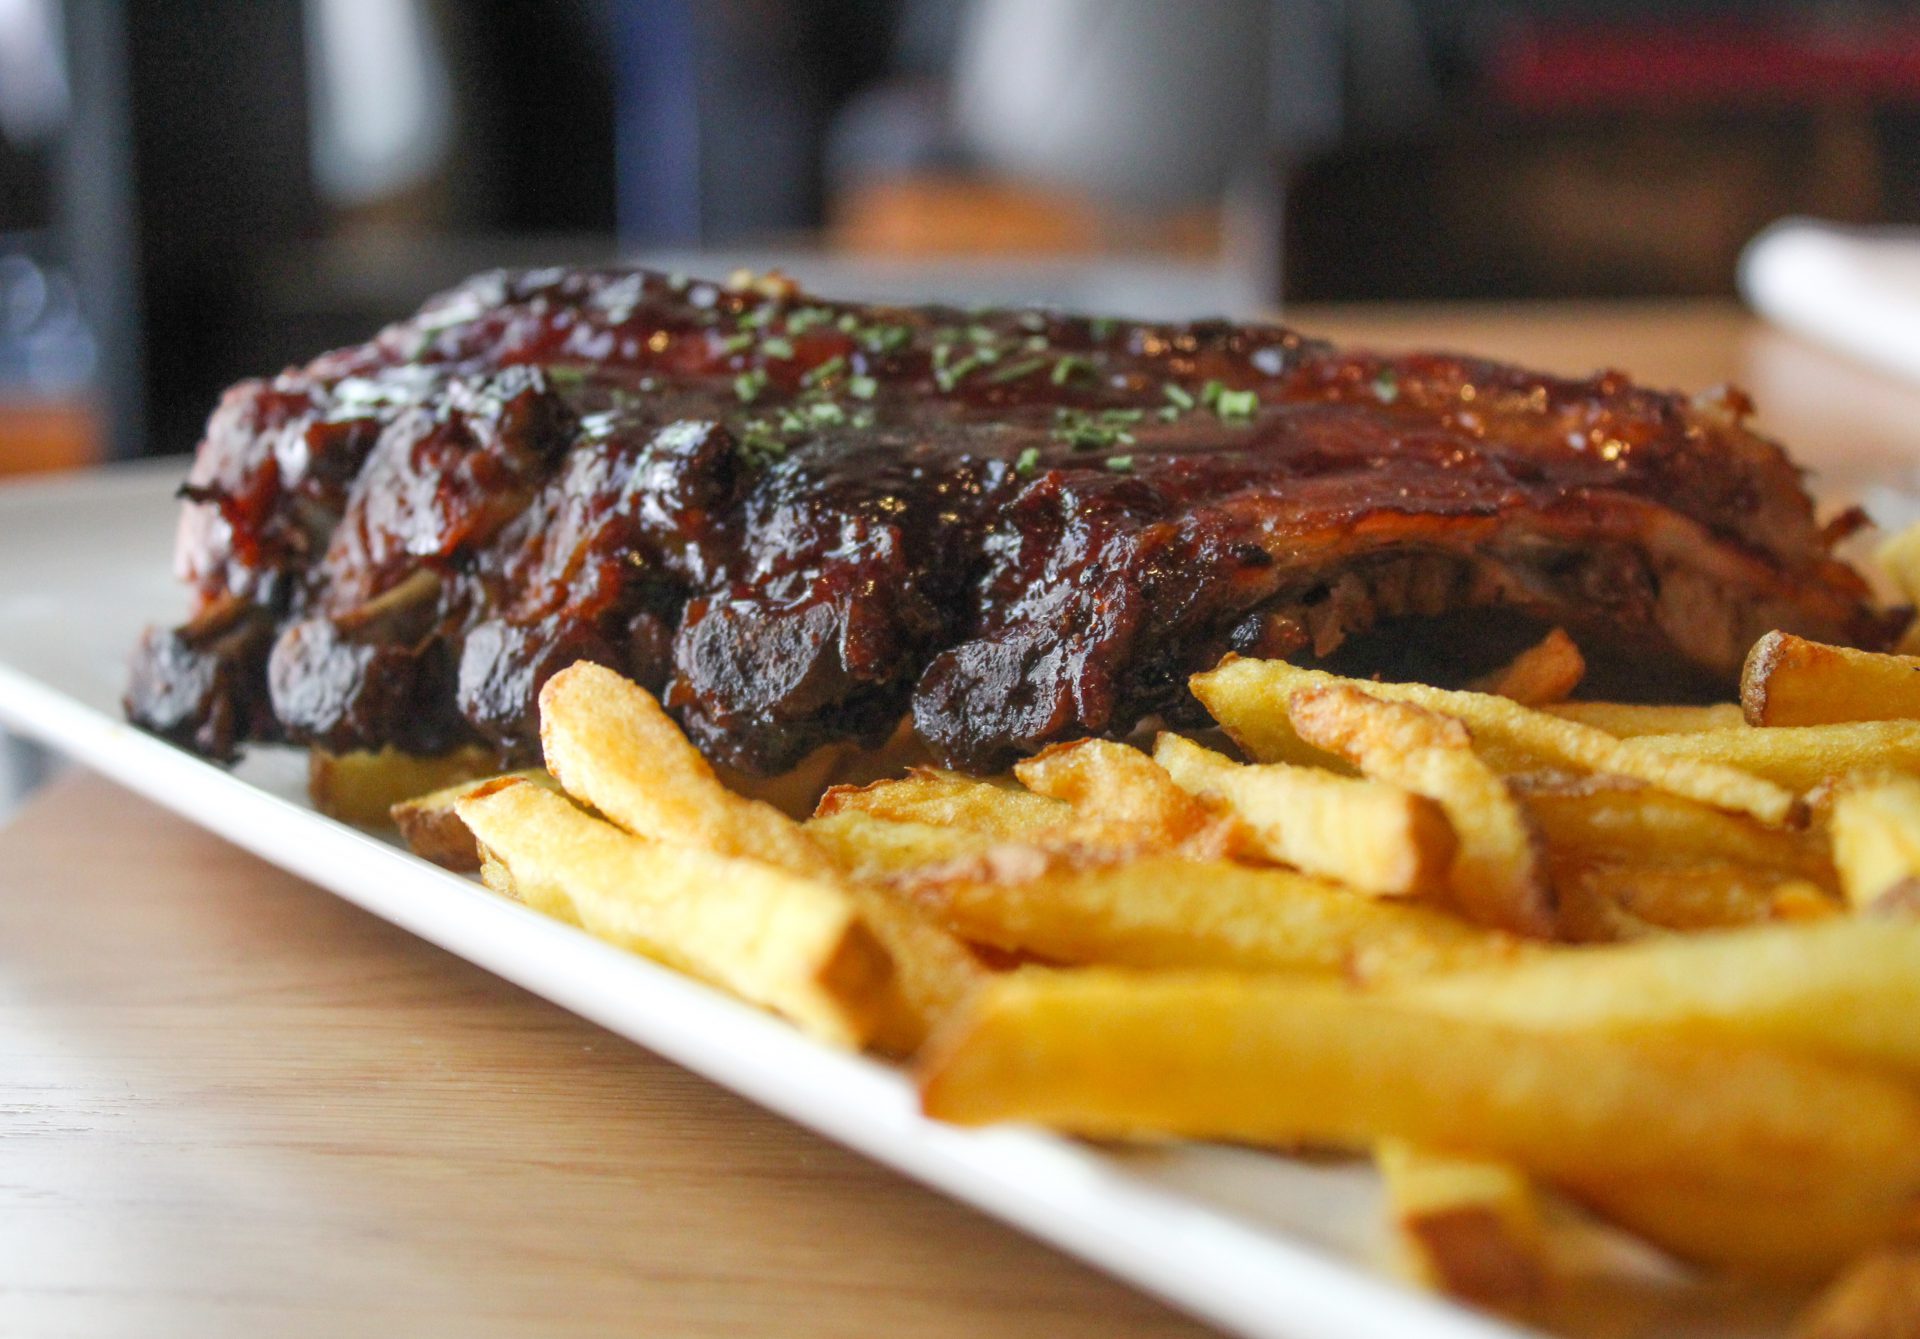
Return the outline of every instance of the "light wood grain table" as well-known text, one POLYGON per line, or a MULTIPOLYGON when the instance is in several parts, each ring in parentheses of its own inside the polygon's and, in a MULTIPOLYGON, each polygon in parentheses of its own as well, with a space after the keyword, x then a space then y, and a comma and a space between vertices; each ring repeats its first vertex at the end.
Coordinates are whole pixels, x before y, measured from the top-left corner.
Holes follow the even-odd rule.
MULTIPOLYGON (((1088 1269, 811 1135, 262 863, 100 780, 74 772, 41 793, 0 836, 0 1336, 529 1335, 1172 1335, 1198 1332, 1192 1324, 1088 1269)), ((1728 305, 1300 313, 1301 326, 1377 345, 1445 344, 1573 372, 1617 363, 1660 385, 1745 381, 1761 402, 1763 422, 1820 467, 1829 487, 1849 494, 1874 477, 1911 476, 1920 455, 1920 394, 1757 326, 1728 305)))

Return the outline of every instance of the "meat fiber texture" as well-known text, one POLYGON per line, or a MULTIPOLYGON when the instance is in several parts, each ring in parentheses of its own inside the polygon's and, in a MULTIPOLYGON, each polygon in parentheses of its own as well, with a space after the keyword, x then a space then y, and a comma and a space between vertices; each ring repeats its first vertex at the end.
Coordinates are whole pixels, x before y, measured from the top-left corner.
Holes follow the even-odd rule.
POLYGON ((554 270, 480 275, 364 344, 229 390, 212 416, 183 494, 176 568, 197 601, 185 627, 149 630, 136 654, 127 705, 132 720, 187 747, 224 759, 252 740, 431 753, 478 741, 517 761, 537 749, 536 693, 547 676, 579 658, 609 664, 660 694, 703 751, 746 772, 777 773, 827 743, 877 743, 907 718, 937 757, 987 770, 1053 741, 1192 716, 1185 678, 1231 651, 1445 679, 1475 670, 1531 629, 1561 624, 1628 690, 1682 694, 1729 687, 1748 642, 1772 628, 1871 647, 1891 635, 1857 574, 1835 559, 1796 469, 1779 447, 1749 431, 1737 393, 1696 400, 1638 388, 1617 372, 1571 381, 1465 357, 1347 352, 1278 326, 1146 324, 1033 311, 875 308, 814 300, 777 279, 729 286, 636 270, 554 270))

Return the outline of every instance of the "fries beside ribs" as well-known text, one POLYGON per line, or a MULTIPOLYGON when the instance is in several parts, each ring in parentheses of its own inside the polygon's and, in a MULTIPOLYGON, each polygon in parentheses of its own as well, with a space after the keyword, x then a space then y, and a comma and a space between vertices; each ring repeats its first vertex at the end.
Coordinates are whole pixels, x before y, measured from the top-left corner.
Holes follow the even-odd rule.
POLYGON ((1806 1317, 1805 1335, 1895 1334, 1920 1315, 1905 1243, 1920 1225, 1920 702, 1905 695, 1918 662, 1769 637, 1749 660, 1745 708, 1560 702, 1577 677, 1578 649, 1549 638, 1477 692, 1347 679, 1274 661, 1232 658, 1194 679, 1194 691, 1240 748, 1163 731, 1147 746, 1096 740, 1054 745, 999 777, 918 768, 865 785, 833 785, 804 821, 731 790, 648 692, 585 662, 555 675, 540 696, 546 770, 457 784, 395 806, 402 831, 425 855, 482 873, 488 886, 783 1015, 822 1040, 911 1057, 928 1113, 970 1125, 1017 1118, 1096 1138, 1211 1138, 1373 1156, 1410 1272, 1461 1298, 1536 1314, 1563 1286, 1569 1221, 1633 1235, 1693 1265, 1783 1280, 1838 1280, 1806 1317))

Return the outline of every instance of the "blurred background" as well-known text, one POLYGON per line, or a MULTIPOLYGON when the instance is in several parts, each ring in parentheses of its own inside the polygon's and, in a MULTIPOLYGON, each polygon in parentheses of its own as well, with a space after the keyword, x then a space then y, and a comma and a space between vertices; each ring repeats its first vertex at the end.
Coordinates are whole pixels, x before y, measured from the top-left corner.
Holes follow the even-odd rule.
POLYGON ((1629 0, 277 0, 0 0, 0 473, 189 450, 221 386, 365 336, 473 269, 647 256, 706 271, 777 262, 818 287, 854 296, 1045 300, 1154 315, 1270 313, 1284 303, 1731 294, 1739 249, 1770 220, 1797 213, 1862 224, 1920 219, 1920 17, 1914 6, 1856 0, 1637 3, 1629 0))

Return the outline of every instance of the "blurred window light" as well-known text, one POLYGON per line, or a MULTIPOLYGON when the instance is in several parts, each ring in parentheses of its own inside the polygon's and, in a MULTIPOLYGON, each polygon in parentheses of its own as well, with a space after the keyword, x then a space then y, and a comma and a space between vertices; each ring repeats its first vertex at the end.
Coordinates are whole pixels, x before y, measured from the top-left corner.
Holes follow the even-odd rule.
POLYGON ((344 206, 366 204, 392 195, 428 178, 444 160, 452 140, 452 91, 445 58, 423 0, 307 0, 306 8, 312 100, 313 167, 318 187, 329 200, 344 206))
POLYGON ((59 9, 53 0, 0 0, 0 133, 17 146, 31 145, 51 137, 65 123, 69 100, 59 9))

